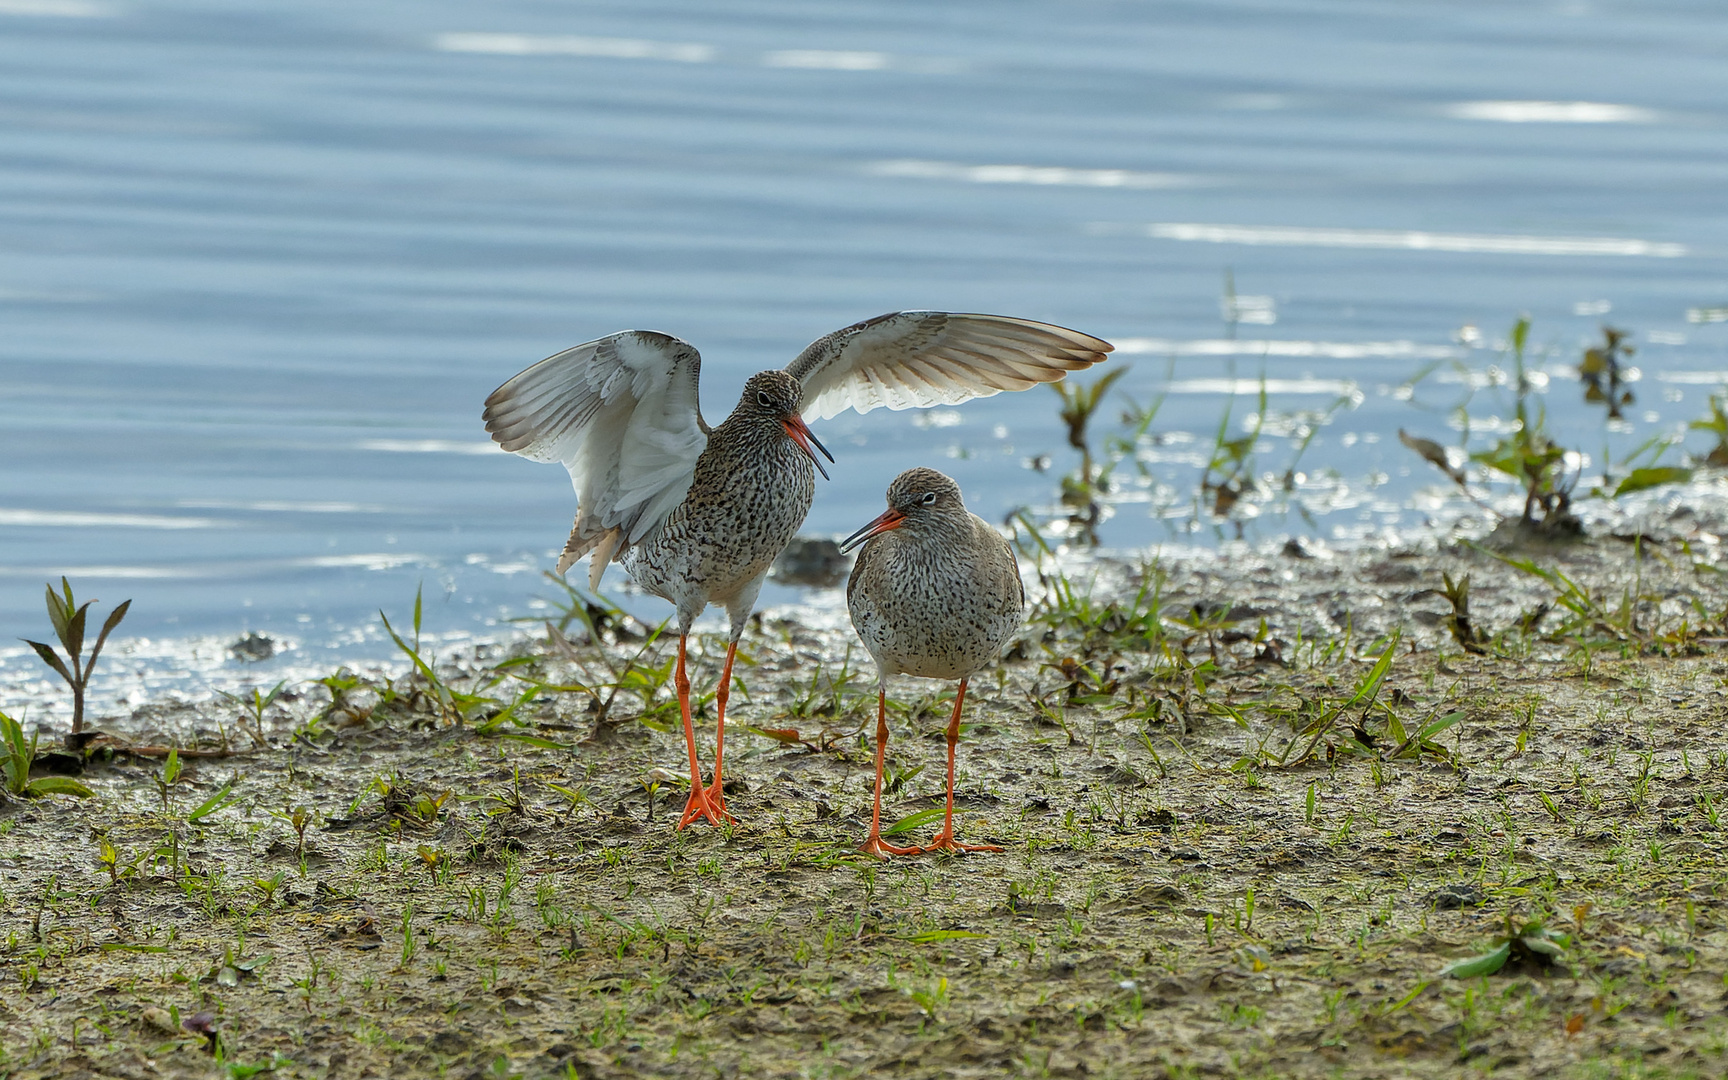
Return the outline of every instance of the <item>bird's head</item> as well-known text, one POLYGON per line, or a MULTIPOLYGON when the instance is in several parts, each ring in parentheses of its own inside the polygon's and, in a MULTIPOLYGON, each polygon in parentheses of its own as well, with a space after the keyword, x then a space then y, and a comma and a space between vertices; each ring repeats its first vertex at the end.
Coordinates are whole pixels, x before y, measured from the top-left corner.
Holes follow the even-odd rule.
POLYGON ((803 388, 798 379, 783 370, 769 370, 757 374, 747 381, 737 412, 778 424, 803 453, 808 456, 825 479, 829 478, 817 455, 817 450, 832 463, 833 457, 813 434, 800 416, 803 399, 803 388))
POLYGON ((904 471, 892 481, 887 491, 888 510, 843 541, 841 547, 842 552, 848 551, 879 533, 908 526, 915 529, 944 515, 965 511, 960 489, 954 480, 934 469, 919 467, 904 471))

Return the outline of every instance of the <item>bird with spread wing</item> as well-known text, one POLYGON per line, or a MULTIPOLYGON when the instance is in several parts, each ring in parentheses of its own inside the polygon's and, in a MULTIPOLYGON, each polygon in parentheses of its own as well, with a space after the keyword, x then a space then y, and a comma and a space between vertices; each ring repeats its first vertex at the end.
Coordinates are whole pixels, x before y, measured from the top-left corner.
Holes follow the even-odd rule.
POLYGON ((1060 326, 1003 316, 911 310, 878 316, 817 339, 785 368, 751 376, 734 411, 717 426, 706 423, 698 406, 699 353, 683 340, 652 331, 623 331, 558 353, 513 377, 486 398, 485 428, 504 449, 537 461, 561 463, 568 469, 579 501, 575 523, 556 569, 562 574, 583 556, 590 556, 590 586, 597 588, 607 563, 617 560, 643 589, 676 605, 679 636, 675 680, 691 767, 691 789, 678 829, 702 817, 716 825, 728 819, 722 781, 724 720, 736 647, 769 568, 802 524, 813 498, 815 469, 827 474, 816 454, 832 459, 803 418, 827 419, 849 408, 863 412, 949 404, 1055 381, 1101 361, 1112 347, 1103 340, 1060 326), (703 785, 691 718, 685 647, 692 623, 709 604, 722 605, 730 617, 730 637, 716 698, 717 730, 714 781, 703 785))

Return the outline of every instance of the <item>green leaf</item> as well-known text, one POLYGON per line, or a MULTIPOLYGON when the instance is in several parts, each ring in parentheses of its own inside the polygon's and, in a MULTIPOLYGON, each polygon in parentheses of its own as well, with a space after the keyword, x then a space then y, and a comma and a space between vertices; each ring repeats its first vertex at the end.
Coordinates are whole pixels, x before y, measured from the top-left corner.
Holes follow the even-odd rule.
POLYGON ((88 601, 77 609, 67 624, 66 633, 62 640, 75 671, 79 670, 88 611, 92 603, 88 601))
POLYGON ((63 794, 86 798, 93 797, 95 793, 89 788, 81 783, 68 777, 52 776, 29 781, 23 792, 27 797, 36 797, 49 794, 63 794))
POLYGON ((1415 987, 1401 999, 1386 1010, 1386 1014, 1394 1013, 1406 1007, 1431 984, 1429 980, 1424 980, 1417 983, 1415 987))
POLYGON ((6 746, 8 756, 21 758, 28 755, 28 745, 24 740, 21 724, 0 710, 0 733, 6 746))
POLYGON ((1388 712, 1386 735, 1388 739, 1400 747, 1406 742, 1407 733, 1403 725, 1396 715, 1388 712))
POLYGON ((944 807, 938 806, 919 811, 901 819, 882 831, 881 835, 886 836, 898 835, 915 829, 944 815, 944 807))
POLYGON ((1448 714, 1423 727, 1417 734, 1415 741, 1421 743, 1429 741, 1436 735, 1461 722, 1465 717, 1465 712, 1457 711, 1448 714))
POLYGON ((1553 931, 1544 930, 1524 935, 1519 940, 1532 952, 1555 958, 1564 957, 1566 940, 1565 935, 1556 935, 1553 931))
POLYGON ((86 674, 94 666, 95 662, 112 630, 119 625, 129 609, 132 600, 128 599, 117 606, 105 620, 85 667, 86 674))
POLYGON ((909 942, 922 944, 948 940, 975 938, 989 938, 987 934, 961 930, 935 930, 902 938, 909 942))
POLYGON ((293 1063, 293 1059, 273 1052, 268 1062, 250 1065, 230 1062, 224 1066, 231 1080, 250 1080, 262 1073, 273 1072, 282 1067, 293 1063))
POLYGON ((188 822, 196 822, 239 801, 239 797, 228 798, 234 783, 230 781, 211 797, 188 814, 188 822))
POLYGON ((1395 629, 1385 649, 1363 680, 1354 695, 1341 709, 1347 710, 1364 701, 1371 701, 1376 696, 1380 685, 1390 667, 1401 638, 1401 632, 1395 629))
POLYGON ((1531 320, 1525 316, 1519 318, 1512 329, 1510 339, 1514 352, 1521 357, 1525 350, 1531 320))
POLYGON ((585 792, 562 785, 548 782, 547 786, 567 799, 573 806, 582 803, 591 803, 585 792))
POLYGON ((65 640, 67 624, 71 616, 72 606, 69 582, 64 576, 62 580, 67 594, 64 602, 49 583, 46 588, 46 601, 48 613, 57 635, 61 641, 65 640))
POLYGON ((1489 976, 1499 971, 1506 963, 1510 957, 1511 945, 1507 940, 1493 950, 1477 956, 1465 958, 1448 965, 1439 972, 1439 977, 1470 978, 1489 976))
POLYGON ((484 734, 490 734, 498 738, 509 739, 540 748, 555 750, 568 750, 573 749, 572 745, 537 736, 514 732, 494 732, 488 731, 484 734))
POLYGON ((1636 468, 1617 485, 1613 493, 1615 497, 1668 484, 1688 482, 1693 474, 1691 469, 1672 466, 1636 468))
MULTIPOLYGON (((415 614, 415 642, 412 647, 394 630, 387 617, 380 610, 380 616, 390 637, 402 652, 409 657, 416 669, 426 681, 443 709, 451 713, 457 713, 456 706, 449 689, 438 677, 433 669, 419 653, 419 636, 420 596, 417 591, 415 614)), ((454 719, 461 719, 458 713, 454 719)))
POLYGON ((40 642, 24 639, 49 666, 58 673, 69 684, 75 684, 74 677, 51 646, 40 642))

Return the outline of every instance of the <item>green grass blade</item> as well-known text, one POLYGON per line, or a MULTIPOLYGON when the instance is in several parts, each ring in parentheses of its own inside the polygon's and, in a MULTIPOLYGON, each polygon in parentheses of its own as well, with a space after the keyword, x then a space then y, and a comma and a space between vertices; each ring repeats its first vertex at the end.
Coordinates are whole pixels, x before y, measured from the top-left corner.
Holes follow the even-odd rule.
POLYGON ((889 836, 898 835, 913 830, 944 815, 944 807, 938 806, 921 810, 901 819, 882 831, 882 836, 889 836))
POLYGON ((229 806, 238 801, 239 797, 228 798, 234 784, 228 782, 216 793, 189 813, 188 822, 196 822, 229 806))
POLYGON ((1688 482, 1692 476, 1692 469, 1672 466, 1664 467, 1647 467, 1635 469, 1617 485, 1613 493, 1615 497, 1668 484, 1688 482))
POLYGON ((1509 941, 1502 943, 1496 948, 1486 953, 1462 959, 1448 965, 1438 973, 1438 977, 1473 978, 1491 975, 1499 971, 1506 963, 1510 956, 1511 945, 1509 941))
POLYGON ((93 797, 95 793, 85 785, 69 777, 52 776, 31 780, 25 785, 23 793, 28 797, 37 797, 42 795, 55 794, 71 795, 83 798, 93 797))
POLYGON ((1455 711, 1439 718, 1424 727, 1418 732, 1413 741, 1418 745, 1431 740, 1435 736, 1461 722, 1465 717, 1465 713, 1461 711, 1455 711))
POLYGON ((904 937, 902 940, 921 944, 960 939, 986 939, 991 935, 963 930, 937 930, 904 937))

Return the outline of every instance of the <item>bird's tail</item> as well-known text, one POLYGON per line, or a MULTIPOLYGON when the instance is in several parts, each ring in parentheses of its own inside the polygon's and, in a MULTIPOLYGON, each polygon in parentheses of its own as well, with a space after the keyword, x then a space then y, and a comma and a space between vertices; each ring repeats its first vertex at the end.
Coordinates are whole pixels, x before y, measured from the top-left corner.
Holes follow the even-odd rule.
POLYGON ((622 530, 616 527, 593 533, 579 514, 560 558, 556 566, 556 572, 562 575, 582 557, 592 552, 589 577, 591 590, 597 590, 606 566, 616 553, 623 538, 622 530))

